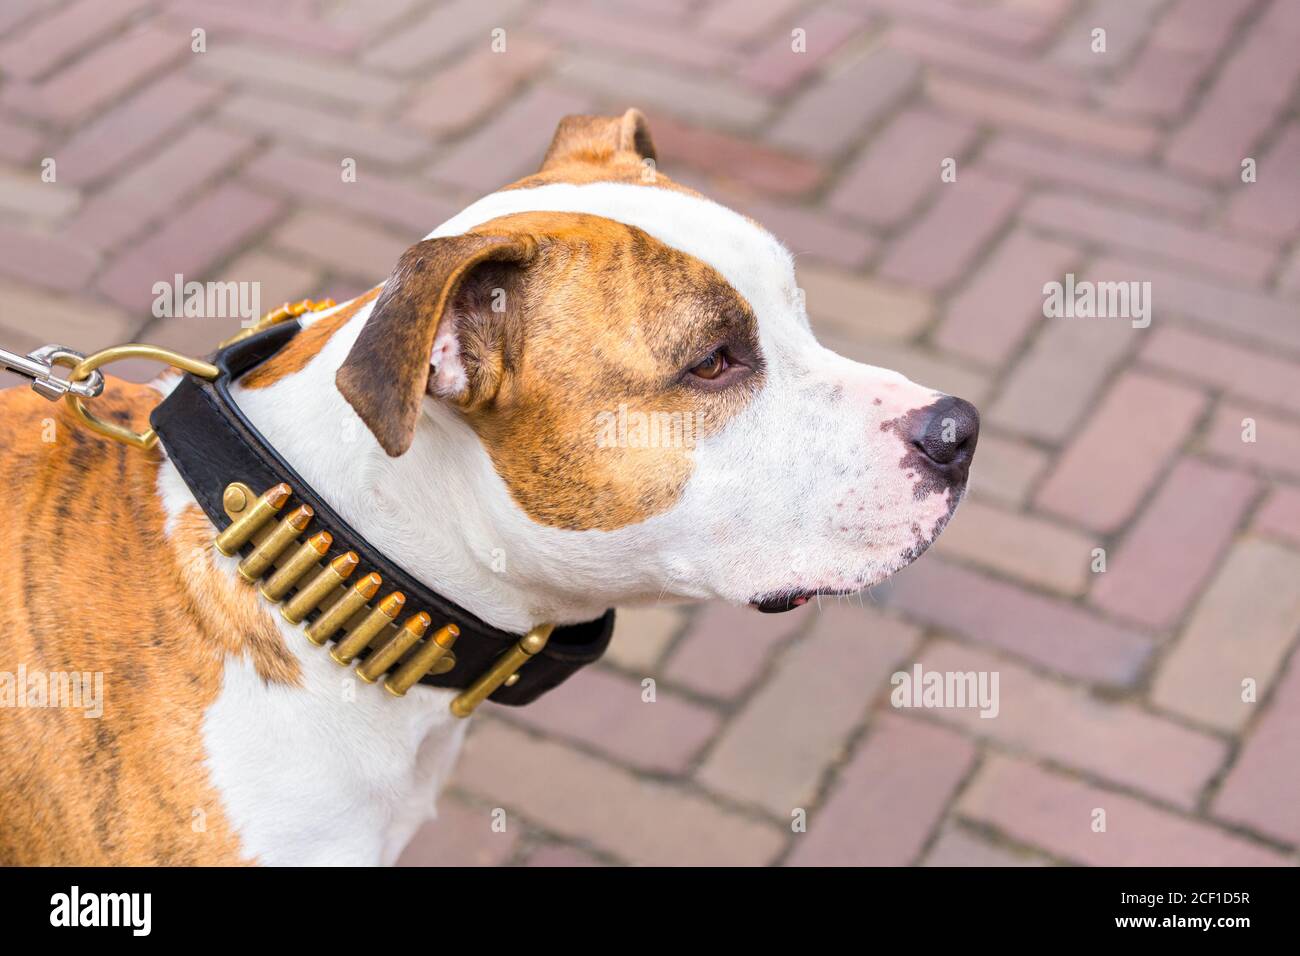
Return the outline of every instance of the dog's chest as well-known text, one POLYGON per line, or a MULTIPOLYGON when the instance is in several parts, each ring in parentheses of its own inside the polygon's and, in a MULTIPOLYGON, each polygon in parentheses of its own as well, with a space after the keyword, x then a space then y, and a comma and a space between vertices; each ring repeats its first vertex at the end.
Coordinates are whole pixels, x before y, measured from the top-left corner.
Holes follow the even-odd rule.
POLYGON ((433 814, 434 800, 459 752, 465 724, 448 713, 450 692, 419 687, 400 701, 334 666, 319 649, 309 646, 300 632, 285 625, 282 630, 302 664, 302 686, 271 685, 263 681, 246 658, 229 657, 226 662, 220 696, 203 716, 203 740, 211 777, 246 854, 263 864, 388 864, 394 861, 419 825, 433 814))

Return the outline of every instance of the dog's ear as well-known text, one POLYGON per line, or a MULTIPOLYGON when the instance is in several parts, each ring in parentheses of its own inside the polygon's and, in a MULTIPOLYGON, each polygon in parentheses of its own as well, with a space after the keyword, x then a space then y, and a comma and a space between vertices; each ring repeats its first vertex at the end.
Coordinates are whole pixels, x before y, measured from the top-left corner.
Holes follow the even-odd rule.
POLYGON ((570 162, 580 162, 602 164, 621 158, 630 158, 638 162, 645 159, 658 160, 645 116, 639 110, 629 109, 620 117, 612 117, 575 114, 564 117, 558 127, 542 164, 543 171, 555 165, 570 162))
POLYGON ((425 392, 447 399, 467 409, 488 400, 499 382, 501 355, 492 352, 507 332, 502 319, 520 268, 534 257, 537 243, 531 237, 469 234, 421 241, 403 254, 336 377, 336 386, 390 456, 401 456, 411 445, 425 392))

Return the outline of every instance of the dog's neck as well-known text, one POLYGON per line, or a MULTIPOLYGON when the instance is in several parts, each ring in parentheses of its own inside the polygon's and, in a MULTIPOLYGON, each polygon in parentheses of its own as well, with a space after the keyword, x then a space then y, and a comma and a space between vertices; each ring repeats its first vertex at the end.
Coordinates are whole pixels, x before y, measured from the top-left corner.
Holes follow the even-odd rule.
POLYGON ((541 622, 565 624, 595 619, 605 608, 578 591, 568 592, 543 579, 539 566, 545 556, 526 545, 508 542, 501 529, 519 517, 507 512, 508 495, 475 434, 453 411, 429 397, 412 449, 399 458, 389 458, 338 392, 334 377, 370 312, 368 304, 333 334, 306 366, 264 388, 234 388, 235 401, 267 440, 371 544, 419 580, 494 626, 520 633, 541 622))

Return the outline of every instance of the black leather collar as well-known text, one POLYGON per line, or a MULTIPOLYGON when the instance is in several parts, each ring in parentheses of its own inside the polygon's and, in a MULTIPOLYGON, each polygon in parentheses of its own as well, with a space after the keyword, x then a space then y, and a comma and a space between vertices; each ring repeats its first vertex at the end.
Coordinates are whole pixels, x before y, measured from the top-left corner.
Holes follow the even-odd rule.
MULTIPOLYGON (((219 351, 211 360, 222 372, 212 383, 188 374, 149 418, 168 456, 211 521, 221 530, 232 523, 223 506, 223 493, 230 482, 243 482, 259 493, 284 481, 294 492, 283 513, 303 503, 315 511, 311 532, 328 531, 334 537, 327 560, 352 550, 359 555, 361 570, 378 572, 385 580, 378 598, 397 590, 405 593, 407 611, 426 611, 432 616, 434 629, 453 622, 462 632, 455 645, 456 667, 444 674, 423 676, 421 683, 442 688, 463 688, 487 671, 500 655, 518 643, 521 636, 492 627, 450 600, 427 588, 362 538, 274 451, 236 406, 229 392, 230 383, 279 351, 301 330, 296 320, 281 323, 219 351)), ((488 699, 501 705, 525 705, 603 655, 613 632, 614 614, 612 609, 593 622, 555 628, 546 646, 518 671, 518 681, 497 689, 488 699)))

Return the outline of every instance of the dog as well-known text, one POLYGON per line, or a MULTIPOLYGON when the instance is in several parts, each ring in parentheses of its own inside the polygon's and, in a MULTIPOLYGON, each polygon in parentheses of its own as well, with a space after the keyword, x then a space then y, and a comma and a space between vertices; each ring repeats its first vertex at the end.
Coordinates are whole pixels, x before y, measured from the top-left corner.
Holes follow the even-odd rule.
MULTIPOLYGON (((645 117, 632 109, 620 117, 568 116, 560 124, 539 171, 476 202, 407 250, 382 286, 313 317, 285 348, 238 382, 233 395, 246 416, 325 501, 394 562, 492 625, 519 633, 541 622, 573 623, 596 619, 608 607, 669 600, 725 600, 772 612, 872 586, 919 556, 936 538, 964 495, 980 423, 972 405, 822 348, 811 331, 789 252, 761 226, 660 174, 645 117), (691 423, 648 441, 637 414, 691 423)), ((450 690, 420 687, 400 699, 351 682, 234 573, 236 561, 212 549, 213 527, 164 453, 148 454, 99 438, 25 388, 0 395, 0 669, 104 675, 101 719, 68 708, 0 707, 0 861, 10 864, 391 864, 427 818, 455 760, 467 723, 449 714, 450 690)), ((178 379, 166 376, 145 387, 111 379, 93 408, 104 418, 138 428, 178 379)))

